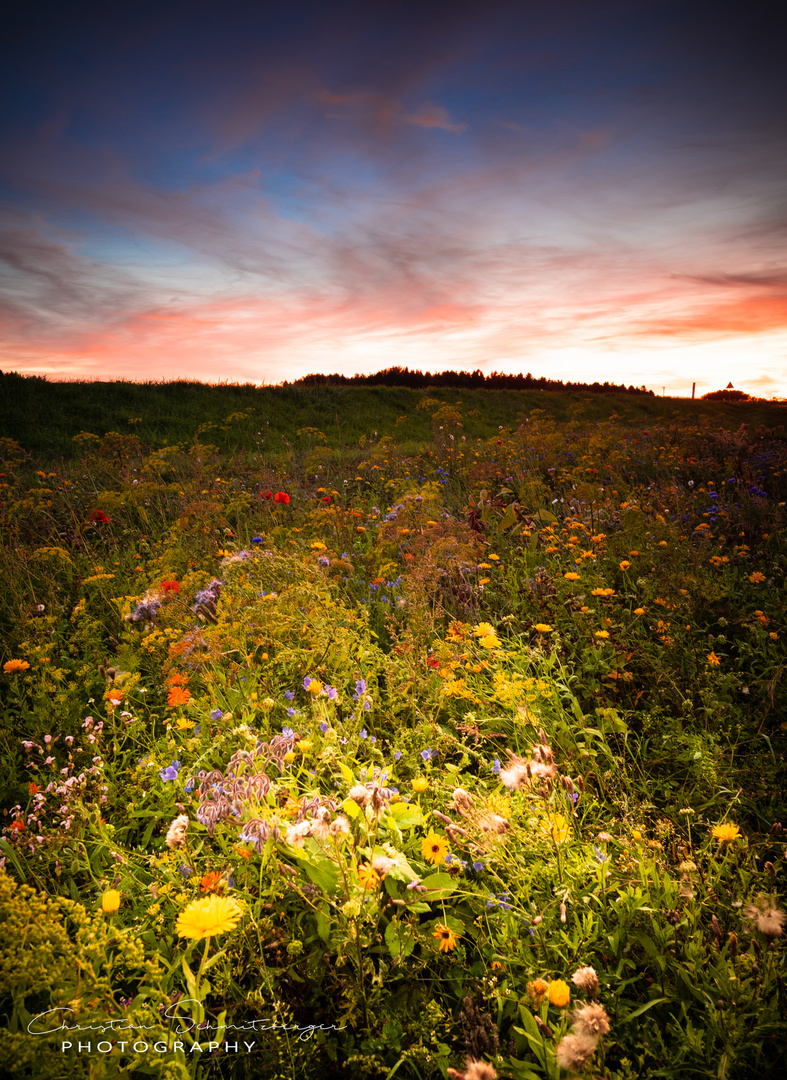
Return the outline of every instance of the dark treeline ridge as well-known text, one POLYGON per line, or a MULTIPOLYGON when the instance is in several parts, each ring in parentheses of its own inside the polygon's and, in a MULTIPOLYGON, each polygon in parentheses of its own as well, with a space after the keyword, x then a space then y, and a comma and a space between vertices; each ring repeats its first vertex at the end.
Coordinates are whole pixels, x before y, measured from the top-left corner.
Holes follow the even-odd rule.
POLYGON ((582 383, 535 377, 530 374, 507 374, 494 371, 487 375, 478 369, 472 372, 450 370, 437 373, 424 372, 403 367, 394 366, 369 375, 358 374, 350 377, 338 373, 330 374, 310 374, 292 382, 284 382, 282 386, 372 386, 379 385, 417 389, 434 388, 525 390, 566 391, 598 394, 611 393, 655 396, 653 392, 642 387, 619 385, 607 382, 582 383))

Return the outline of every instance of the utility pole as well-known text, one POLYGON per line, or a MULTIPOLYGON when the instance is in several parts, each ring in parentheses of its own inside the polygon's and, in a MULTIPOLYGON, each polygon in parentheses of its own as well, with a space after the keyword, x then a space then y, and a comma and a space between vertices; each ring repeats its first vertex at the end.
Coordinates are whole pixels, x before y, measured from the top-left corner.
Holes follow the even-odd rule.
POLYGON ((696 382, 693 382, 692 387, 692 394, 691 396, 693 401, 695 398, 695 396, 696 382))

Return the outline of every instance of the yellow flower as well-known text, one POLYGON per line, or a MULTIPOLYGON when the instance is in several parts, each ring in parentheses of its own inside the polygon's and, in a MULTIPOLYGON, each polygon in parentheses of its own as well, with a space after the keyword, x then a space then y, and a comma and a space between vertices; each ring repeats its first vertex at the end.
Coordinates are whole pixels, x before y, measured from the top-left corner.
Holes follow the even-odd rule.
POLYGON ((8 674, 14 674, 29 670, 30 664, 26 661, 18 659, 12 659, 3 664, 3 671, 8 674))
POLYGON ((475 637, 480 638, 496 634, 493 626, 487 622, 482 622, 473 627, 473 633, 475 637))
POLYGON ((632 838, 636 841, 642 841, 643 835, 640 830, 632 830, 632 838))
POLYGON ((564 580, 575 581, 580 580, 580 575, 575 572, 568 572, 564 574, 564 580))
POLYGON ((488 558, 494 561, 498 561, 500 560, 500 556, 496 554, 492 553, 488 554, 488 558))
POLYGON ((239 904, 234 898, 213 894, 214 895, 192 901, 178 917, 176 927, 178 935, 196 940, 207 938, 233 930, 240 920, 242 912, 239 904))
POLYGON ((301 753, 306 754, 312 749, 313 745, 312 741, 304 739, 297 742, 297 748, 301 753))
POLYGON ((102 909, 105 914, 113 914, 118 911, 120 904, 121 896, 120 892, 114 889, 104 890, 102 895, 101 902, 102 909))
POLYGON ((181 715, 176 718, 175 723, 175 727, 179 730, 187 730, 195 726, 195 722, 188 719, 181 715))
POLYGON ((429 834, 423 838, 421 848, 422 856, 426 861, 436 865, 444 862, 449 850, 448 843, 444 837, 430 830, 429 834))
POLYGON ((445 924, 437 923, 431 937, 439 942, 439 950, 446 952, 453 950, 457 943, 459 936, 445 924))
POLYGON ((481 578, 478 583, 480 587, 487 584, 490 583, 491 579, 484 577, 486 578, 481 578))
POLYGON ((429 786, 429 780, 423 777, 418 777, 411 780, 411 785, 414 791, 418 793, 421 793, 427 790, 429 786))
POLYGON ((537 632, 542 633, 548 633, 553 632, 553 628, 549 624, 541 623, 537 623, 534 628, 537 632))
POLYGON ((571 829, 568 822, 563 815, 558 813, 548 814, 546 819, 542 824, 543 831, 551 835, 553 840, 557 843, 561 843, 569 837, 571 829))
POLYGON ((500 646, 500 642, 496 635, 493 633, 487 635, 480 639, 479 644, 485 648, 496 648, 500 646))
POLYGON ((729 822, 717 825, 712 828, 711 833, 712 837, 717 840, 719 844, 724 844, 740 838, 740 830, 738 826, 729 822))
POLYGON ((482 569, 487 570, 492 568, 491 564, 484 562, 479 564, 478 565, 478 569, 482 569))
POLYGON ((629 569, 631 565, 630 561, 624 560, 619 564, 620 570, 625 572, 629 569))
POLYGON ((363 890, 367 890, 371 888, 376 888, 380 883, 382 879, 378 872, 370 864, 364 864, 359 866, 357 870, 358 882, 363 890))
POLYGON ((707 656, 708 663, 712 666, 719 666, 721 661, 719 657, 714 652, 710 652, 707 656))
POLYGON ((561 1008, 567 1006, 570 1000, 570 989, 567 983, 562 980, 551 980, 548 985, 548 993, 549 1001, 554 1005, 561 1008))
POLYGON ((762 572, 756 571, 749 575, 749 581, 753 583, 760 583, 766 581, 766 577, 762 572))
POLYGON ((310 544, 311 549, 315 550, 322 551, 326 550, 326 546, 323 542, 319 541, 315 541, 310 544))
POLYGON ((645 614, 645 609, 641 607, 634 609, 634 614, 637 615, 641 615, 645 614))
POLYGON ((288 751, 284 756, 284 762, 291 763, 295 761, 297 757, 296 753, 293 751, 288 751))
POLYGON ((596 631, 594 635, 598 638, 604 639, 609 638, 609 632, 601 630, 603 631, 596 631))

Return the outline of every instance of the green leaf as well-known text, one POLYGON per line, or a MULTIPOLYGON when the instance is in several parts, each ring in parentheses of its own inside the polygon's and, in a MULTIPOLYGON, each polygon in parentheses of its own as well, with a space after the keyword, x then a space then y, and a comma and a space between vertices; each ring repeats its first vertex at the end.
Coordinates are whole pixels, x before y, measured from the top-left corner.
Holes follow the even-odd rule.
POLYGON ((388 808, 389 812, 394 819, 398 828, 411 828, 419 825, 423 822, 423 817, 419 807, 414 804, 399 802, 390 804, 388 808))
POLYGON ((394 919, 387 927, 385 931, 385 941, 390 953, 393 958, 405 958, 413 951, 415 944, 415 936, 409 924, 394 919))
POLYGON ((670 999, 666 997, 661 997, 652 1000, 646 1003, 627 1016, 623 1018, 621 1022, 628 1022, 640 1016, 654 1006, 669 1001, 670 999))
POLYGON ((421 884, 428 890, 429 900, 440 899, 444 899, 456 890, 456 884, 453 878, 448 874, 439 872, 430 875, 426 878, 422 880, 421 884))

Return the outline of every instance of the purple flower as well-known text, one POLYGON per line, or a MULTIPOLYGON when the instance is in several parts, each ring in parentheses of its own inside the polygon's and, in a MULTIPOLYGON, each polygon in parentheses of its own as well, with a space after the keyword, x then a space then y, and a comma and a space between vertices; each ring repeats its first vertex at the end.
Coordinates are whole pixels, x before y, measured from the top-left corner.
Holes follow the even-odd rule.
POLYGON ((286 711, 287 711, 287 716, 291 718, 297 715, 298 711, 293 707, 289 707, 286 711))
POLYGON ((362 694, 366 693, 367 686, 366 681, 362 679, 357 680, 355 685, 354 700, 358 700, 362 694))
POLYGON ((492 770, 494 775, 498 775, 501 770, 501 763, 499 758, 495 758, 492 766, 492 770))
POLYGON ((472 865, 473 870, 477 873, 479 873, 484 870, 485 866, 484 862, 478 861, 474 861, 472 865))
POLYGON ((430 748, 426 748, 421 752, 421 756, 424 761, 428 761, 432 760, 433 756, 433 752, 430 748))
POLYGON ((394 758, 397 762, 401 757, 402 755, 401 751, 395 751, 394 754, 394 758))
POLYGON ((331 700, 334 700, 337 696, 338 692, 336 688, 328 685, 326 685, 323 690, 324 694, 331 700))
POLYGON ((222 719, 224 714, 222 709, 216 708, 211 712, 210 716, 212 720, 217 721, 222 719))
POLYGON ((305 690, 308 690, 311 684, 312 680, 310 676, 305 676, 303 680, 302 685, 305 690))
POLYGON ((365 728, 361 730, 360 734, 360 738, 365 739, 369 736, 366 729, 365 728))
POLYGON ((328 728, 328 726, 327 722, 323 721, 320 725, 320 729, 323 734, 325 734, 328 728))
POLYGON ((177 779, 181 764, 179 761, 173 760, 171 765, 159 771, 160 778, 164 781, 171 781, 177 779))
POLYGON ((282 728, 282 737, 291 739, 294 738, 294 733, 293 729, 286 727, 282 728))
POLYGON ((290 701, 294 700, 295 694, 293 690, 287 690, 283 693, 285 698, 290 701))
POLYGON ((180 872, 183 877, 186 878, 190 877, 193 872, 191 867, 184 864, 180 868, 180 872))
POLYGON ((363 707, 365 712, 366 711, 370 711, 371 709, 371 702, 367 701, 365 701, 363 707))

